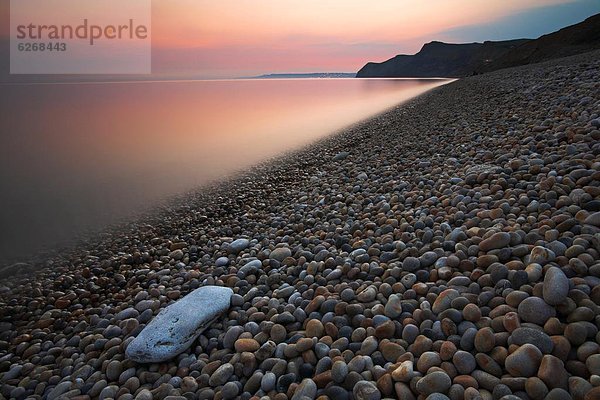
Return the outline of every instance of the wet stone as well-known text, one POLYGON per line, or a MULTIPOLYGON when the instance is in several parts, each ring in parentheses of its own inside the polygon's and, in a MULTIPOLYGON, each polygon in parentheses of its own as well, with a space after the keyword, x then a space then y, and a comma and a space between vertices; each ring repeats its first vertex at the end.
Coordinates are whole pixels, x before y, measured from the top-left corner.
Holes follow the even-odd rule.
POLYGON ((443 393, 447 392, 451 385, 451 380, 449 376, 444 372, 440 371, 436 371, 426 375, 417 382, 416 387, 417 391, 422 394, 427 396, 433 393, 443 393))
POLYGON ((547 271, 544 277, 543 290, 544 301, 550 305, 557 305, 563 303, 567 297, 569 290, 569 280, 559 268, 555 267, 550 267, 547 271))
POLYGON ((542 359, 542 353, 537 347, 531 344, 523 344, 506 358, 505 365, 506 370, 513 376, 518 377, 526 377, 535 376, 542 359))
POLYGON ((554 346, 550 337, 544 332, 540 330, 535 329, 526 327, 522 327, 514 330, 509 338, 510 342, 519 346, 529 343, 537 347, 542 353, 547 354, 551 353, 554 346))
POLYGON ((523 321, 534 323, 540 326, 543 326, 549 318, 556 316, 556 310, 542 299, 538 297, 529 297, 521 302, 518 307, 518 314, 523 321))

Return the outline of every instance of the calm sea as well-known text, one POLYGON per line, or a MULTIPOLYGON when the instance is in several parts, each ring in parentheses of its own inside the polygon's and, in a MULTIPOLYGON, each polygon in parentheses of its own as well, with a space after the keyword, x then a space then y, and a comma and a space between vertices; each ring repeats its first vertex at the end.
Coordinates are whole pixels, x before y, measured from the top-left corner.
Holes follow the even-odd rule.
POLYGON ((165 198, 194 188, 237 171, 287 150, 294 149, 447 82, 443 80, 375 79, 299 79, 281 80, 260 80, 131 82, 66 84, 0 84, 0 262, 15 261, 75 238, 81 233, 93 231, 147 209, 165 198))

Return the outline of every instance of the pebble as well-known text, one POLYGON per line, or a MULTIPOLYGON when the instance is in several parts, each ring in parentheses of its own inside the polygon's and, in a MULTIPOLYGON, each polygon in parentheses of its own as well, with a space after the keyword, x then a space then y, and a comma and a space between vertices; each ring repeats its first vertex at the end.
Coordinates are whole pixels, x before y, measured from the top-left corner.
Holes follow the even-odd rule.
POLYGON ((287 247, 278 247, 271 252, 269 257, 280 262, 282 262, 285 258, 293 256, 291 250, 287 247))
POLYGON ((275 389, 276 381, 277 378, 275 374, 271 372, 267 372, 262 378, 261 383, 261 390, 262 390, 267 393, 275 389))
POLYGON ((545 273, 543 285, 543 297, 545 302, 550 305, 558 305, 562 303, 566 300, 569 290, 569 280, 562 271, 562 270, 556 267, 550 267, 545 273))
POLYGON ((588 326, 582 322, 575 322, 567 324, 564 330, 564 337, 567 338, 572 345, 577 346, 582 345, 586 341, 589 331, 588 326))
POLYGON ((345 379, 348 374, 348 367, 346 363, 343 361, 339 360, 335 362, 334 361, 331 371, 332 380, 337 383, 342 383, 345 379))
POLYGON ((108 363, 106 370, 106 375, 109 381, 114 381, 118 379, 121 374, 123 370, 121 362, 117 361, 118 360, 114 360, 108 363))
POLYGON ((476 305, 471 303, 468 303, 463 309, 462 313, 465 320, 473 322, 477 322, 481 319, 482 315, 480 308, 476 305))
POLYGON ((259 260, 252 260, 243 265, 239 270, 239 272, 242 277, 246 277, 249 275, 254 275, 260 270, 262 266, 262 262, 259 260))
POLYGON ((547 354, 551 353, 554 347, 552 340, 546 333, 541 330, 531 328, 527 327, 521 327, 514 330, 511 335, 508 342, 520 346, 526 344, 531 344, 537 347, 542 353, 547 354))
POLYGON ((542 298, 536 297, 528 297, 519 304, 518 309, 518 314, 521 319, 527 322, 530 322, 542 326, 551 318, 556 316, 556 312, 555 308, 547 304, 542 298))
POLYGON ((573 398, 584 398, 586 394, 590 392, 593 388, 592 384, 585 379, 580 377, 573 376, 568 379, 569 389, 568 391, 573 398))
POLYGON ((293 395, 291 400, 301 400, 306 398, 310 399, 314 399, 316 395, 317 391, 317 387, 315 383, 312 379, 305 378, 298 386, 295 391, 293 395))
POLYGON ((550 389, 558 388, 567 390, 568 386, 568 374, 564 366, 564 362, 552 355, 545 355, 541 361, 537 375, 546 385, 550 389))
POLYGON ((225 384, 234 373, 234 367, 231 363, 227 363, 222 365, 213 372, 208 382, 212 386, 219 386, 225 384))
POLYGON ((227 382, 223 387, 221 390, 221 394, 224 399, 233 399, 237 397, 239 393, 239 389, 238 385, 234 382, 227 382))
POLYGON ((432 306, 432 311, 437 314, 438 314, 447 309, 450 308, 451 302, 459 296, 459 292, 454 289, 447 289, 439 294, 432 306))
POLYGON ((543 266, 549 262, 554 261, 556 257, 553 251, 547 248, 540 246, 535 246, 531 252, 529 262, 539 264, 543 266))
POLYGON ((271 329, 270 335, 271 339, 277 343, 283 342, 286 338, 287 334, 287 332, 284 326, 279 324, 275 324, 271 329))
POLYGON ((455 367, 459 374, 466 375, 470 374, 476 367, 477 365, 475 358, 471 353, 464 351, 460 350, 455 353, 452 358, 452 361, 455 367))
POLYGON ((252 339, 245 338, 241 338, 237 340, 236 339, 234 346, 236 351, 240 353, 243 352, 252 352, 257 351, 260 347, 260 345, 256 340, 252 339))
POLYGON ((481 251, 488 252, 495 249, 500 249, 509 245, 511 238, 510 234, 506 232, 497 232, 480 242, 479 247, 481 251))
POLYGON ((595 212, 587 216, 583 222, 585 224, 592 225, 596 227, 600 227, 600 212, 595 212))
POLYGON ((364 303, 368 303, 372 301, 376 298, 377 294, 377 291, 375 287, 371 286, 365 290, 358 294, 357 299, 360 302, 364 303))
POLYGON ((443 393, 447 392, 450 388, 451 384, 451 380, 449 376, 444 372, 440 371, 435 371, 430 373, 419 379, 416 385, 416 388, 418 392, 426 396, 435 393, 443 393))
POLYGON ((478 352, 485 353, 490 352, 495 346, 495 338, 493 330, 490 328, 483 328, 478 330, 474 340, 474 344, 475 348, 478 352))
POLYGON ((382 396, 379 390, 375 384, 371 382, 367 381, 359 381, 354 385, 353 392, 354 398, 357 400, 380 400, 382 396))
POLYGON ((397 368, 392 371, 392 378, 396 381, 405 382, 409 382, 414 376, 414 365, 412 360, 407 360, 399 364, 397 368))
POLYGON ((570 394, 566 390, 559 388, 555 388, 550 391, 547 395, 545 399, 552 400, 571 400, 572 398, 570 394))
POLYGON ((600 377, 600 354, 593 354, 588 357, 585 362, 587 368, 590 374, 595 375, 599 375, 600 377))
POLYGON ((430 351, 428 351, 421 354, 417 362, 417 368, 421 373, 425 373, 432 367, 441 365, 441 359, 438 353, 430 351))
POLYGON ((384 314, 388 317, 393 319, 397 318, 401 315, 402 311, 402 298, 396 294, 390 296, 384 308, 384 314))
POLYGON ((586 393, 584 400, 595 400, 599 398, 600 398, 600 386, 595 386, 593 389, 586 393))
POLYGON ((240 335, 244 332, 244 328, 240 326, 231 326, 226 332, 223 338, 223 346, 226 348, 233 348, 236 341, 240 335))
POLYGON ((505 361, 505 368, 513 377, 530 377, 536 374, 542 360, 542 352, 534 345, 528 343, 522 345, 507 357, 505 361))
POLYGON ((306 326, 306 336, 310 338, 314 337, 321 338, 324 332, 324 327, 321 321, 320 321, 316 319, 311 319, 313 320, 309 320, 306 326))
POLYGON ((237 254, 244 250, 249 246, 250 242, 249 240, 244 238, 240 238, 235 240, 230 243, 228 247, 228 251, 232 254, 237 254))
POLYGON ((225 266, 229 264, 229 258, 225 256, 224 256, 217 258, 215 261, 215 266, 217 267, 221 267, 225 266))
POLYGON ((153 396, 151 392, 147 389, 143 389, 136 395, 135 400, 152 400, 153 398, 153 396))
POLYGON ((421 267, 421 263, 418 258, 412 257, 407 257, 402 261, 402 266, 403 270, 410 272, 414 272, 415 271, 421 267))
POLYGON ((533 399, 538 399, 542 400, 545 399, 549 391, 544 382, 539 378, 534 376, 527 379, 525 383, 525 390, 528 395, 533 399))

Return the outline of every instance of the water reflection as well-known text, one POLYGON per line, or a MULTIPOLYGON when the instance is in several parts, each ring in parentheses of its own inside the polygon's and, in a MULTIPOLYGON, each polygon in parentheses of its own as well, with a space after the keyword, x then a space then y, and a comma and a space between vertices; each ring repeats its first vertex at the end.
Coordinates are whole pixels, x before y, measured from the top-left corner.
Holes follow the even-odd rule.
POLYGON ((72 238, 79 232, 97 228, 155 204, 158 200, 219 178, 288 149, 296 148, 445 82, 440 80, 332 79, 293 79, 283 80, 184 81, 19 85, 0 85, 0 261, 72 238))

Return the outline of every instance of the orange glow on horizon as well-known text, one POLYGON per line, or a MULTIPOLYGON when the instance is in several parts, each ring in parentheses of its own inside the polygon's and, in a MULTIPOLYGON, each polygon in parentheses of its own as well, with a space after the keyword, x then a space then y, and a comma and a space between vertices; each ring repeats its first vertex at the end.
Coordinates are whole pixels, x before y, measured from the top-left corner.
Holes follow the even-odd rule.
POLYGON ((222 0, 218 2, 202 0, 177 0, 168 2, 155 0, 153 4, 153 29, 155 33, 155 44, 159 47, 174 47, 193 48, 244 45, 284 44, 289 40, 301 39, 309 43, 326 39, 342 41, 348 43, 364 41, 397 41, 422 37, 457 27, 481 24, 525 10, 554 4, 569 3, 563 0, 434 0, 425 3, 420 1, 379 0, 371 5, 362 0, 316 0, 294 1, 270 0, 222 0))
MULTIPOLYGON (((209 77, 242 76, 257 73, 280 72, 336 71, 343 72, 355 71, 368 61, 382 61, 400 53, 415 53, 426 42, 448 38, 447 32, 456 29, 480 26, 530 10, 573 3, 577 0, 432 0, 425 2, 418 0, 379 0, 370 3, 364 0, 152 0, 153 71, 160 73, 189 73, 209 77)), ((7 14, 8 0, 0 1, 0 14, 7 14)), ((6 24, 1 24, 0 35, 6 36, 6 24)))
MULTIPOLYGON (((220 71, 225 77, 230 69, 245 69, 251 71, 293 71, 324 70, 355 71, 367 61, 388 59, 402 50, 415 52, 426 42, 437 39, 436 34, 459 27, 482 24, 526 10, 569 2, 562 0, 434 0, 430 1, 382 0, 370 4, 362 0, 222 0, 217 2, 205 0, 186 0, 164 1, 154 0, 153 5, 153 46, 159 52, 174 54, 190 53, 190 70, 197 66, 210 74, 220 71)), ((181 62, 182 57, 162 56, 156 65, 181 62)))

